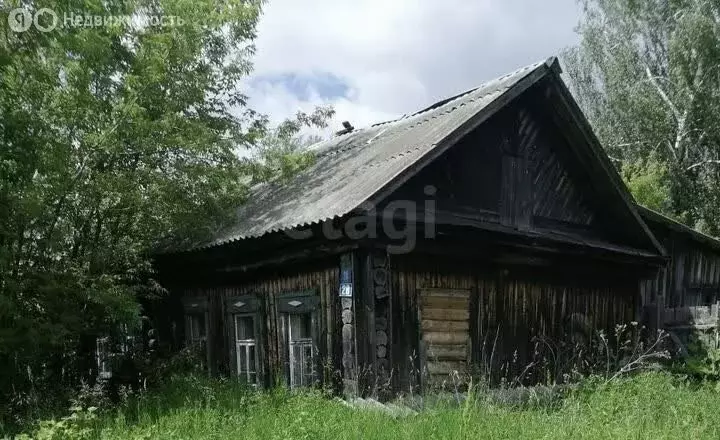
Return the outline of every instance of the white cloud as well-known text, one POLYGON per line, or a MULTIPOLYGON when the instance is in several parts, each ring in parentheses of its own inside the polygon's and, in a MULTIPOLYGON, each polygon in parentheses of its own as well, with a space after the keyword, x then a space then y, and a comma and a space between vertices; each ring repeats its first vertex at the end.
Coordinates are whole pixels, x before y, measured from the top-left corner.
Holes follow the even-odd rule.
POLYGON ((270 115, 276 122, 300 110, 310 111, 317 104, 333 104, 337 111, 335 128, 339 127, 339 121, 348 120, 358 127, 412 112, 437 100, 477 86, 484 81, 557 53, 562 48, 577 41, 573 30, 578 18, 577 0, 447 0, 443 1, 379 0, 270 0, 259 26, 254 77, 249 93, 252 107, 270 115), (263 77, 288 73, 311 75, 319 72, 329 73, 345 81, 348 87, 345 96, 324 97, 310 89, 301 99, 282 83, 261 81, 263 77))

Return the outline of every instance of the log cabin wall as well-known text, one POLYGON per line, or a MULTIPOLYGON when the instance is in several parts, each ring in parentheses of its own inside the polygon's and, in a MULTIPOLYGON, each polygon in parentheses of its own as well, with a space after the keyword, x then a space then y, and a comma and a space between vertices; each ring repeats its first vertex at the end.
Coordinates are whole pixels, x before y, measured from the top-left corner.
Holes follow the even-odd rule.
MULTIPOLYGON (((475 373, 480 373, 496 378, 513 378, 523 375, 522 382, 530 382, 540 379, 531 377, 535 371, 531 369, 525 371, 536 349, 537 338, 546 338, 548 342, 554 343, 578 333, 584 338, 598 329, 613 329, 616 324, 629 323, 634 319, 637 279, 616 279, 612 276, 585 277, 581 280, 575 279, 566 272, 518 266, 499 268, 468 260, 454 260, 405 256, 391 256, 391 285, 394 293, 393 304, 392 364, 395 372, 395 386, 401 391, 417 391, 429 382, 433 375, 448 377, 449 370, 457 367, 451 362, 434 362, 429 372, 423 360, 429 345, 447 343, 458 347, 457 335, 423 334, 423 329, 433 325, 442 329, 442 323, 422 322, 437 320, 438 316, 423 317, 420 305, 422 292, 428 289, 470 291, 469 329, 470 359, 475 373)), ((460 322, 463 316, 449 318, 460 322)), ((434 350, 445 354, 449 350, 434 350)))
POLYGON ((283 332, 278 305, 283 295, 295 292, 315 291, 319 297, 315 327, 317 356, 315 363, 317 378, 323 381, 332 381, 336 372, 331 367, 340 363, 341 350, 339 332, 341 327, 338 296, 339 282, 339 258, 332 258, 325 261, 280 269, 272 272, 258 275, 248 274, 234 282, 224 281, 221 285, 192 287, 183 290, 182 297, 208 297, 210 312, 208 342, 211 346, 210 353, 211 372, 235 374, 236 370, 234 351, 234 326, 228 309, 231 298, 255 295, 261 303, 262 327, 258 340, 261 368, 257 375, 264 386, 287 382, 288 362, 288 348, 283 332))

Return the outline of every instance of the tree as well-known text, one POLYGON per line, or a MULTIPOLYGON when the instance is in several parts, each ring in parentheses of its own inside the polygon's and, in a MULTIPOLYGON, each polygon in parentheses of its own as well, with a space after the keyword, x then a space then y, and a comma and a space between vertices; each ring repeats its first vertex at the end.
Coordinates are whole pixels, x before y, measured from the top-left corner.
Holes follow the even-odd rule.
MULTIPOLYGON (((262 4, 261 0, 83 0, 45 1, 1 3, 0 40, 0 296, 0 400, 34 405, 77 384, 94 367, 85 355, 94 345, 96 336, 139 321, 138 297, 162 293, 164 289, 153 280, 151 253, 170 247, 185 246, 205 239, 225 223, 247 196, 248 168, 237 149, 253 148, 267 131, 267 118, 249 109, 240 83, 251 70, 250 58, 262 4), (33 25, 19 33, 10 28, 7 13, 18 6, 32 15, 48 7, 59 17, 60 25, 45 33, 33 25), (66 17, 80 17, 81 27, 67 21, 66 17), (99 26, 93 17, 107 18, 99 26)), ((52 17, 47 13, 36 15, 42 28, 52 25, 52 17)), ((0 407, 0 419, 8 415, 0 407)))
MULTIPOLYGON (((713 235, 720 235, 720 101, 720 2, 713 0, 583 0, 583 14, 579 29, 581 44, 564 53, 565 63, 573 91, 608 152, 625 177, 650 176, 656 191, 654 207, 691 226, 713 235), (657 194, 669 196, 664 202, 658 201, 657 194)), ((646 196, 648 179, 643 185, 629 185, 646 196)))
POLYGON ((321 136, 303 134, 302 129, 308 127, 327 127, 327 122, 334 114, 334 109, 330 107, 320 107, 310 114, 298 112, 294 119, 289 119, 283 122, 277 127, 268 131, 258 142, 251 155, 244 160, 252 177, 252 184, 273 180, 286 180, 301 170, 314 163, 315 156, 307 147, 322 140, 321 136))

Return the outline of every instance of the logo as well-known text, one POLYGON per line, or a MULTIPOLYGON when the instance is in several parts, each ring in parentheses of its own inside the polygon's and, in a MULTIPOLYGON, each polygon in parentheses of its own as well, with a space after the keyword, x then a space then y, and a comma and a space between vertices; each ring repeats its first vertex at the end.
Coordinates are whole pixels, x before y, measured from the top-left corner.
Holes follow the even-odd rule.
POLYGON ((35 14, 33 19, 33 23, 37 29, 41 32, 49 32, 53 30, 57 27, 58 20, 58 16, 53 10, 46 8, 40 8, 35 14), (47 17, 42 21, 46 21, 45 24, 41 24, 39 18, 42 17, 47 17))
POLYGON ((41 32, 50 32, 56 28, 59 20, 58 16, 52 9, 46 8, 42 8, 38 10, 33 14, 28 9, 18 8, 10 11, 8 15, 8 24, 10 29, 15 32, 25 32, 33 25, 41 32))
POLYGON ((10 11, 8 18, 8 24, 10 29, 15 32, 23 32, 28 30, 32 23, 33 16, 27 9, 18 8, 10 11))

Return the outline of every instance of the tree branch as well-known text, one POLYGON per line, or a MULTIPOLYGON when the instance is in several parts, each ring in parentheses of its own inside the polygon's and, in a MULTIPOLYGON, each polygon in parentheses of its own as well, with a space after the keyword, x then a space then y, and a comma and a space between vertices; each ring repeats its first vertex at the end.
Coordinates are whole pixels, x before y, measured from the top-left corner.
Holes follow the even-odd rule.
POLYGON ((707 159, 709 160, 704 160, 696 163, 687 167, 685 171, 690 171, 698 167, 699 167, 712 164, 713 165, 720 165, 720 160, 714 159, 707 159))
POLYGON ((661 98, 668 106, 672 112, 678 124, 680 123, 681 115, 678 109, 670 99, 657 81, 657 80, 650 70, 649 66, 645 65, 645 72, 647 77, 650 82, 655 88, 661 98))

